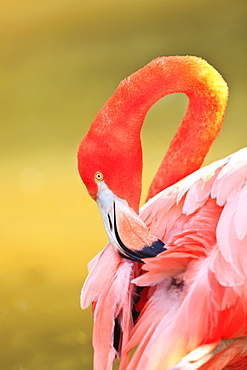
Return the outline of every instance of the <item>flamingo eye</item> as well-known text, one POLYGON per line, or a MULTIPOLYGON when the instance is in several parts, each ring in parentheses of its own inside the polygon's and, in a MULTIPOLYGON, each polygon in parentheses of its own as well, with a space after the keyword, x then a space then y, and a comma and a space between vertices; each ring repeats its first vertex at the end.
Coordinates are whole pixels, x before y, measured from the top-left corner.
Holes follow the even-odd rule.
POLYGON ((104 178, 102 173, 98 171, 97 171, 94 176, 95 180, 99 181, 103 181, 103 177, 104 178))

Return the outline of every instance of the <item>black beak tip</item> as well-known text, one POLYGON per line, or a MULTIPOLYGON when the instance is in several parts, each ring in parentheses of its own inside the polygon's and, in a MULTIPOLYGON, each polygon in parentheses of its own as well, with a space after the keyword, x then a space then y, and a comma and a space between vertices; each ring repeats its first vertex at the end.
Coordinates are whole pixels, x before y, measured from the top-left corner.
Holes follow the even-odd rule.
POLYGON ((157 239, 151 246, 145 246, 140 250, 133 250, 135 251, 128 249, 121 241, 121 247, 123 251, 123 253, 119 253, 121 256, 137 262, 144 263, 143 259, 148 258, 156 257, 158 254, 166 250, 164 246, 164 244, 161 240, 157 239))

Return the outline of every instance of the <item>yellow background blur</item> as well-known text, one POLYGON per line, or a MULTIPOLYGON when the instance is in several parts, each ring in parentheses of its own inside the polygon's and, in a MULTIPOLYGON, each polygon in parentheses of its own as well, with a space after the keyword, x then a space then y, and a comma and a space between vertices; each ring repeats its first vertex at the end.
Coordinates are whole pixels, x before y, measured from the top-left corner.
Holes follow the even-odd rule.
MULTIPOLYGON (((239 149, 247 144, 246 110, 247 86, 246 76, 247 72, 247 8, 245 0, 193 0, 189 1, 167 0, 89 0, 45 0, 41 1, 25 0, 2 0, 0 15, 0 120, 1 130, 0 161, 1 192, 0 241, 1 254, 0 277, 0 368, 4 370, 88 370, 92 369, 91 326, 90 310, 81 311, 79 305, 80 290, 86 275, 86 264, 105 244, 106 238, 97 207, 89 197, 77 173, 76 154, 78 145, 98 110, 111 95, 121 80, 157 56, 180 54, 190 54, 204 57, 220 71, 230 85, 231 95, 224 126, 207 159, 208 163, 239 149)), ((184 96, 174 95, 161 100, 149 112, 143 132, 145 156, 144 197, 148 185, 186 108, 187 101, 184 96)))

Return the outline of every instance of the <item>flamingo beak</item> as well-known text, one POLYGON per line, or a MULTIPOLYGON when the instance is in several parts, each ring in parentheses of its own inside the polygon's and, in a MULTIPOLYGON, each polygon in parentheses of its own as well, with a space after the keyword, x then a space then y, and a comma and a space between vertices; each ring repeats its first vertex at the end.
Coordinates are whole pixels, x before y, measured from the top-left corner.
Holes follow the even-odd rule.
POLYGON ((107 186, 104 181, 98 182, 98 192, 96 201, 100 210, 104 225, 110 242, 112 246, 121 256, 131 260, 143 263, 142 258, 153 257, 165 250, 164 243, 151 234, 145 224, 129 205, 127 201, 116 196, 107 186))

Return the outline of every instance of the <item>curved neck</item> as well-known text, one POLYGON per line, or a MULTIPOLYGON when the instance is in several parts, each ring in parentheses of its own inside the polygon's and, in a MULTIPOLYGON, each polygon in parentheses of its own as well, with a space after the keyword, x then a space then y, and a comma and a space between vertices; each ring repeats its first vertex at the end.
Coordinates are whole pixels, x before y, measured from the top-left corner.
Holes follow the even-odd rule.
MULTIPOLYGON (((128 149, 124 154, 127 160, 129 155, 135 163, 134 181, 141 183, 142 163, 140 132, 146 114, 153 104, 166 95, 174 93, 185 93, 189 99, 189 104, 184 118, 150 187, 148 198, 153 196, 165 188, 186 176, 200 167, 210 147, 220 130, 227 102, 228 92, 227 85, 219 73, 203 59, 189 56, 157 58, 140 70, 123 80, 113 95, 97 115, 91 129, 98 132, 100 123, 100 133, 116 134, 120 149, 122 139, 125 144, 128 138, 128 149)), ((141 185, 133 186, 131 194, 126 194, 126 199, 133 196, 133 192, 140 193, 135 195, 135 209, 139 205, 141 185)))
POLYGON ((201 98, 187 93, 189 100, 189 104, 185 115, 180 125, 154 178, 150 186, 148 193, 147 200, 155 195, 162 190, 172 185, 200 168, 211 146, 219 132, 223 121, 226 102, 216 98, 212 99, 211 95, 201 98))

